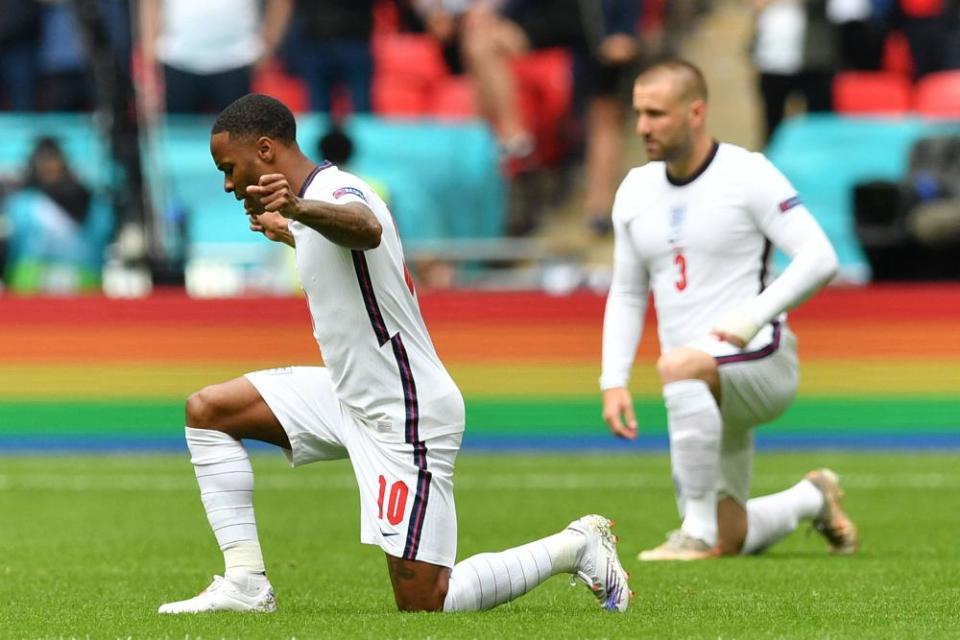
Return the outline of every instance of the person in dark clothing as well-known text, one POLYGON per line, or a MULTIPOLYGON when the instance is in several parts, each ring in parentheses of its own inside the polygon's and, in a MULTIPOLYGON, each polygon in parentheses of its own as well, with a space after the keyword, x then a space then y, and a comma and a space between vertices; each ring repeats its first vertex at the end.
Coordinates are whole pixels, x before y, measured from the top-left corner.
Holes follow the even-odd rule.
POLYGON ((303 77, 308 86, 310 110, 330 113, 333 103, 331 97, 337 88, 344 88, 349 95, 353 113, 367 113, 371 111, 371 83, 373 72, 373 63, 370 40, 373 28, 373 12, 374 0, 297 0, 289 38, 285 46, 287 62, 292 71, 303 77))
POLYGON ((960 0, 944 0, 924 2, 906 2, 898 0, 893 8, 892 24, 900 29, 907 38, 913 64, 913 76, 915 80, 931 73, 953 69, 960 67, 960 0))
POLYGON ((756 13, 755 36, 753 46, 753 60, 758 72, 758 84, 764 107, 764 139, 768 141, 785 116, 787 101, 796 93, 803 97, 807 112, 824 112, 832 110, 832 84, 834 75, 840 64, 839 40, 835 26, 827 17, 827 0, 807 0, 801 3, 790 0, 751 0, 756 13))
POLYGON ((636 30, 640 15, 640 3, 633 0, 602 0, 598 8, 603 11, 594 11, 589 22, 588 33, 593 44, 583 75, 584 91, 588 99, 586 110, 586 178, 584 208, 587 226, 597 236, 612 232, 611 211, 617 183, 622 177, 620 165, 623 142, 622 132, 631 99, 633 81, 639 70, 640 56, 636 30))
POLYGON ((77 177, 70 168, 64 153, 57 140, 51 137, 43 137, 38 139, 28 162, 26 173, 22 186, 41 192, 54 202, 76 225, 82 225, 87 216, 93 193, 77 177))
POLYGON ((5 108, 15 111, 31 111, 34 107, 34 96, 36 84, 36 64, 38 41, 40 29, 40 5, 34 0, 5 0, 0 15, 0 108, 5 108))
POLYGON ((103 247, 112 226, 112 216, 105 206, 72 170, 58 140, 47 136, 37 140, 30 156, 19 188, 5 198, 4 209, 9 218, 11 232, 6 267, 6 280, 11 290, 21 292, 54 291, 65 293, 93 286, 99 278, 103 247))
POLYGON ((496 12, 483 2, 472 6, 465 16, 463 26, 463 51, 468 71, 475 80, 480 111, 490 122, 500 142, 504 157, 508 159, 524 159, 533 155, 535 139, 524 123, 515 98, 516 86, 508 65, 512 58, 534 50, 556 47, 566 48, 576 55, 585 56, 589 50, 589 42, 584 20, 584 10, 594 4, 588 0, 545 0, 534 2, 527 0, 509 0, 496 12))
POLYGON ((138 83, 142 101, 148 113, 158 113, 162 105, 168 113, 197 113, 207 110, 218 111, 250 91, 253 77, 273 56, 286 31, 293 8, 293 0, 140 0, 139 14, 142 78, 138 83))

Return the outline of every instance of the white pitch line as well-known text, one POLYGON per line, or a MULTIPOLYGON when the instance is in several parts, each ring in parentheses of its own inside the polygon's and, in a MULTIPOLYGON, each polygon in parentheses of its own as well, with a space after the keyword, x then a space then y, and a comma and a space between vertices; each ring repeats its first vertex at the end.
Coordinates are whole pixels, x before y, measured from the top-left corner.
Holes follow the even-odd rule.
MULTIPOLYGON (((454 484, 458 491, 497 491, 526 489, 546 491, 629 489, 672 489, 673 485, 667 473, 535 473, 501 474, 486 476, 471 473, 458 476, 454 484)), ((12 474, 0 475, 0 491, 49 491, 78 492, 93 491, 190 492, 198 490, 195 480, 190 474, 126 474, 12 474)), ((936 473, 853 474, 841 475, 844 488, 856 490, 901 489, 960 489, 960 474, 936 473)), ((356 491, 356 480, 352 474, 313 476, 291 472, 287 476, 270 473, 259 474, 255 481, 255 489, 271 491, 356 491)), ((755 495, 788 487, 800 480, 799 476, 782 474, 768 475, 762 474, 754 478, 753 486, 755 495)))

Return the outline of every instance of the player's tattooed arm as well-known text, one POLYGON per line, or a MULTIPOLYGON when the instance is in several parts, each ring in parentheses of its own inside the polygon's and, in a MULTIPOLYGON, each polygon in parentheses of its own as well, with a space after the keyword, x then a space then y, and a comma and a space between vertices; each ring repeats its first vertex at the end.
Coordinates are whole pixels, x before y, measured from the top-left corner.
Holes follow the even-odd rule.
POLYGON ((294 219, 322 234, 333 243, 347 248, 364 250, 376 248, 380 243, 382 232, 382 225, 370 209, 362 203, 356 202, 337 204, 313 200, 300 200, 297 213, 294 219))
POLYGON ((265 211, 278 213, 285 218, 295 220, 319 232, 332 242, 346 248, 363 250, 375 248, 381 243, 382 227, 374 213, 362 202, 351 202, 344 204, 334 204, 322 201, 301 199, 296 195, 283 174, 269 174, 260 177, 259 184, 247 186, 247 193, 257 198, 265 211))

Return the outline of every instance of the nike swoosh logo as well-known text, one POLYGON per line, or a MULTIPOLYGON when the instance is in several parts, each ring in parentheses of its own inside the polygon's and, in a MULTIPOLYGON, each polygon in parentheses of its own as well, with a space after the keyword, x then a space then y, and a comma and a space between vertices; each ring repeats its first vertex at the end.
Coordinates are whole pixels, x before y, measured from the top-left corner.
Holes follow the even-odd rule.
POLYGON ((386 532, 380 531, 381 535, 384 537, 389 537, 399 535, 397 532, 386 532))

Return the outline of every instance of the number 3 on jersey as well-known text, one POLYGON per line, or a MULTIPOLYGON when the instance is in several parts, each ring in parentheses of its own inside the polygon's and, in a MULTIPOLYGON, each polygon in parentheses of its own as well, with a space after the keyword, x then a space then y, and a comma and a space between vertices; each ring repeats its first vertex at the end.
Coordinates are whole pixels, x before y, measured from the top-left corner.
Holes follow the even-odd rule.
POLYGON ((387 521, 392 525, 397 525, 403 520, 408 493, 408 489, 404 482, 400 481, 395 482, 391 485, 385 511, 384 506, 387 490, 387 480, 383 475, 379 475, 379 482, 378 511, 378 516, 381 520, 386 516, 387 521))
POLYGON ((679 291, 684 291, 687 286, 687 262, 685 257, 682 252, 677 252, 674 258, 674 263, 678 269, 678 276, 675 282, 676 289, 679 291))

